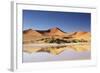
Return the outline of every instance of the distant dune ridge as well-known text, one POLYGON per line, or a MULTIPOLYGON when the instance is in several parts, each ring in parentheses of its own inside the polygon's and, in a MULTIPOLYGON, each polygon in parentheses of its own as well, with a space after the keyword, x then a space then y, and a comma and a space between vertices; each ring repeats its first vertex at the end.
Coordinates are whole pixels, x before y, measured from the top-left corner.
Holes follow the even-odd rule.
POLYGON ((89 32, 73 32, 73 34, 69 35, 77 39, 80 39, 89 40, 90 42, 91 38, 91 33, 89 32))
POLYGON ((28 35, 40 36, 41 36, 41 34, 35 30, 29 29, 28 30, 24 30, 23 33, 23 34, 28 35))
POLYGON ((49 29, 50 31, 50 32, 46 34, 49 36, 57 36, 55 35, 59 36, 63 36, 67 34, 58 28, 56 27, 54 28, 49 29))
POLYGON ((23 34, 31 34, 37 36, 41 36, 39 35, 46 36, 44 35, 49 36, 53 36, 57 35, 60 36, 61 35, 62 36, 67 34, 58 28, 56 27, 54 28, 53 28, 46 30, 35 30, 31 29, 25 30, 24 29, 23 34))
POLYGON ((31 29, 25 30, 23 31, 24 39, 26 39, 27 38, 32 40, 33 37, 33 39, 37 37, 50 36, 48 37, 53 36, 55 37, 56 36, 61 36, 65 37, 63 36, 68 37, 72 37, 78 39, 83 39, 90 40, 91 33, 89 32, 83 32, 85 31, 81 32, 83 31, 77 32, 65 32, 60 29, 56 27, 54 28, 53 28, 46 30, 35 30, 31 29))

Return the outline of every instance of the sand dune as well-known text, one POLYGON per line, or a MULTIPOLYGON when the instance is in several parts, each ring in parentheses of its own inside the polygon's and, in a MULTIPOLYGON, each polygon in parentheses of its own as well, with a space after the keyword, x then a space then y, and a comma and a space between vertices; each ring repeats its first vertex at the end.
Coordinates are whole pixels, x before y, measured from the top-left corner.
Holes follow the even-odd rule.
POLYGON ((63 31, 56 27, 54 28, 48 29, 51 31, 45 35, 52 36, 64 36, 68 33, 63 32, 63 31))
POLYGON ((89 32, 74 32, 71 36, 75 38, 75 39, 79 39, 90 40, 91 38, 91 33, 89 32))
POLYGON ((56 37, 60 38, 65 37, 72 37, 74 39, 79 39, 90 40, 91 35, 90 32, 83 32, 85 31, 81 32, 83 31, 79 32, 70 32, 72 33, 62 31, 62 30, 56 27, 54 28, 53 28, 46 30, 34 30, 30 29, 26 30, 23 31, 23 38, 26 40, 33 40, 41 38, 45 38, 46 36, 46 38, 51 37, 55 37, 56 39, 56 37))
POLYGON ((59 54, 65 50, 68 50, 70 48, 73 50, 78 52, 90 50, 91 35, 90 32, 86 32, 82 31, 78 32, 65 32, 60 29, 56 27, 54 28, 53 28, 46 30, 35 30, 31 29, 25 30, 23 32, 23 39, 24 37, 23 42, 24 46, 23 51, 26 52, 32 53, 33 52, 47 52, 55 55, 59 54), (47 45, 45 44, 51 44, 49 43, 55 44, 55 43, 59 45, 62 44, 69 44, 71 45, 56 46, 41 47, 43 46, 39 47, 25 46, 25 45, 29 44, 27 45, 32 44, 43 44, 47 45), (78 43, 78 45, 76 44, 75 46, 75 43, 78 43), (81 44, 84 43, 86 44, 81 44))

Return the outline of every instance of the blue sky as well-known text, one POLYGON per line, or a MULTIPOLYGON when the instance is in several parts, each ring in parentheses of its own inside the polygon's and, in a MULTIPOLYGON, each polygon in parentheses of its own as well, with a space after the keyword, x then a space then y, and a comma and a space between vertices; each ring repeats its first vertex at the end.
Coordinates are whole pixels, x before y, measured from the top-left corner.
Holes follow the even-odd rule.
POLYGON ((36 30, 45 30, 56 27, 60 28, 62 31, 67 32, 83 31, 90 32, 91 30, 91 14, 89 13, 83 13, 69 12, 62 12, 48 11, 43 11, 29 10, 23 10, 23 30, 30 29, 30 28, 36 30))

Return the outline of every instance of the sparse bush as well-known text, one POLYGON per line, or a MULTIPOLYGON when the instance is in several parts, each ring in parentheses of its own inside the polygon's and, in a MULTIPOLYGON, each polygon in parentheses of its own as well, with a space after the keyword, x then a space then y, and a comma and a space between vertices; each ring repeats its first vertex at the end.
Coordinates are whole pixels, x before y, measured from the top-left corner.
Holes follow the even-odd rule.
POLYGON ((65 39, 69 39, 73 37, 71 37, 62 37, 65 39))
POLYGON ((72 43, 77 43, 77 41, 76 40, 72 40, 72 43))
POLYGON ((55 43, 59 44, 64 43, 70 43, 72 42, 68 40, 58 39, 51 39, 51 41, 50 39, 48 43, 55 43))
POLYGON ((84 42, 88 42, 86 40, 80 39, 82 40, 75 39, 71 40, 67 40, 56 38, 45 38, 40 40, 44 40, 44 42, 49 43, 55 43, 59 44, 64 43, 75 43, 84 42))

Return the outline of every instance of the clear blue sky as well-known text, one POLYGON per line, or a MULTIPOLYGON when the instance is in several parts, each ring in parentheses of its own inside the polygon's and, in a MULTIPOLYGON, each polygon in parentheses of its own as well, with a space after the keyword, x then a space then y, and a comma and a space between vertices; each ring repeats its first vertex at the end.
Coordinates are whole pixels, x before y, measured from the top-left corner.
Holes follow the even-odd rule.
POLYGON ((91 30, 91 14, 89 13, 83 13, 69 12, 62 12, 48 11, 43 11, 29 10, 23 10, 23 30, 27 29, 31 29, 29 28, 36 30, 46 30, 51 28, 56 27, 60 28, 62 31, 67 32, 84 31, 90 32, 91 30))

